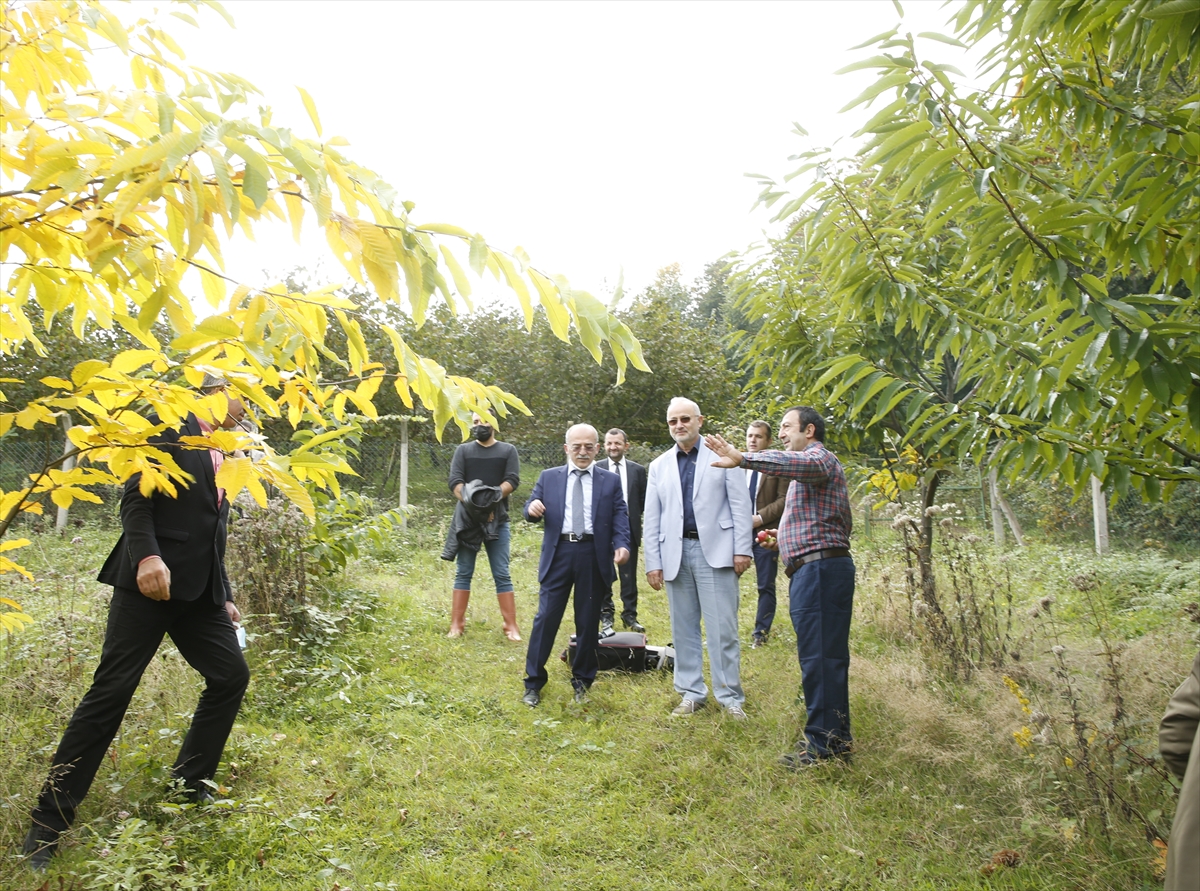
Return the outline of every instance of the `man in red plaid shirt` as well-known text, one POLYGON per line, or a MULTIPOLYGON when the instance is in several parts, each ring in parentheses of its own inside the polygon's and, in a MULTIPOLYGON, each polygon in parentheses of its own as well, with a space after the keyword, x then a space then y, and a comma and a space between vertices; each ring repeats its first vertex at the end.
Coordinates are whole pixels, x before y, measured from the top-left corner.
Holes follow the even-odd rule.
POLYGON ((798 406, 786 411, 778 434, 788 450, 765 450, 745 455, 718 435, 706 436, 706 446, 721 456, 714 467, 745 467, 791 480, 778 533, 778 544, 789 581, 790 612, 796 635, 807 713, 805 732, 795 751, 781 757, 782 764, 798 770, 833 758, 849 762, 851 746, 848 685, 849 637, 855 582, 855 567, 849 551, 852 517, 845 475, 838 459, 824 447, 825 420, 812 407, 798 406))

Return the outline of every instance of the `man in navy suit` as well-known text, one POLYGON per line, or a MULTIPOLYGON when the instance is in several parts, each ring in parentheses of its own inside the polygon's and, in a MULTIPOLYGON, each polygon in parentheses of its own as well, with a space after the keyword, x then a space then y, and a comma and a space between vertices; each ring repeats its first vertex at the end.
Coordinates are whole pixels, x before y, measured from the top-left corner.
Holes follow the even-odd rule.
POLYGON ((577 648, 572 670, 575 702, 584 701, 598 669, 597 652, 601 603, 616 575, 614 565, 623 565, 629 558, 631 541, 628 514, 619 476, 593 464, 599 449, 597 430, 588 424, 576 424, 567 431, 564 448, 568 463, 542 472, 523 510, 529 522, 544 521, 544 534, 539 567, 539 601, 527 652, 524 704, 536 708, 548 676, 545 669, 573 587, 577 648))

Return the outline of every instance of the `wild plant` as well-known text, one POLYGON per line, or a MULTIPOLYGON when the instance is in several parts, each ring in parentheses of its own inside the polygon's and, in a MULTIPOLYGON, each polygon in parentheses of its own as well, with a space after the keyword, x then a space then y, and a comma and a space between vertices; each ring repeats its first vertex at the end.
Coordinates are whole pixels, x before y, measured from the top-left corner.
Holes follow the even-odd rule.
MULTIPOLYGON (((1093 574, 1085 573, 1070 580, 1083 597, 1086 617, 1100 650, 1091 657, 1100 659, 1098 696, 1094 695, 1080 667, 1087 657, 1066 637, 1070 626, 1056 616, 1054 596, 1043 596, 1030 611, 1036 640, 1046 646, 1050 657, 1047 687, 1053 695, 1040 698, 1036 708, 1026 688, 1006 674, 1002 680, 1019 702, 1027 720, 1013 735, 1018 746, 1051 775, 1059 808, 1085 832, 1097 832, 1109 840, 1112 829, 1119 823, 1136 825, 1150 841, 1166 838, 1159 821, 1173 794, 1172 779, 1157 757, 1157 724, 1132 720, 1126 706, 1126 674, 1122 659, 1127 647, 1112 636, 1105 608, 1095 593, 1098 585, 1093 574)), ((1039 680, 1033 677, 1026 684, 1031 689, 1039 680)), ((1034 670, 1026 665, 1027 676, 1034 670)))
POLYGON ((897 502, 886 511, 893 517, 892 528, 901 535, 905 562, 904 577, 911 615, 916 619, 916 630, 932 663, 944 666, 955 676, 966 681, 981 667, 1000 667, 1008 659, 1013 642, 1014 627, 1012 578, 1007 564, 1002 562, 995 576, 979 546, 979 536, 960 529, 961 512, 954 502, 928 506, 920 517, 914 514, 911 507, 897 502), (940 572, 929 574, 919 570, 920 555, 926 543, 928 520, 934 520, 941 533, 942 549, 936 564, 940 572))

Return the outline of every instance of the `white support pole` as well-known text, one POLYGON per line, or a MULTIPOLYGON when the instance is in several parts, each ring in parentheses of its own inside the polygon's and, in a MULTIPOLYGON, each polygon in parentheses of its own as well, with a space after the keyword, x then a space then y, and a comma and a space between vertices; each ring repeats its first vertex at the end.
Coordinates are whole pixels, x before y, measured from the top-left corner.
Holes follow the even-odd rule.
POLYGON ((1103 488, 1101 480, 1095 476, 1091 476, 1091 480, 1094 530, 1095 534, 1095 548, 1098 555, 1104 555, 1109 550, 1109 537, 1107 513, 1107 500, 1103 488))
POLYGON ((408 446, 409 442, 408 431, 408 419, 402 419, 401 424, 400 465, 399 500, 399 506, 404 516, 401 526, 402 530, 407 531, 407 523, 406 512, 408 505, 408 446))
MULTIPOLYGON (((72 421, 65 411, 61 418, 64 431, 65 442, 64 447, 64 456, 73 450, 73 444, 67 435, 72 426, 72 421)), ((63 534, 68 522, 68 508, 58 507, 56 516, 55 529, 59 535, 63 534)), ((61 468, 64 472, 72 470, 76 463, 76 458, 72 456, 64 459, 61 468)))

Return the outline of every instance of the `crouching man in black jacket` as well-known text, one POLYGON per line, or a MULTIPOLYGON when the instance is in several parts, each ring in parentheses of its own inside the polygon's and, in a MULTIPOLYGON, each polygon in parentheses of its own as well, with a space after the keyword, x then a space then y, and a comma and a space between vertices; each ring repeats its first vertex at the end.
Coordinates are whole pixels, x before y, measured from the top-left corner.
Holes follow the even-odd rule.
MULTIPOLYGON (((56 851, 60 834, 70 826, 115 735, 144 671, 167 634, 182 655, 207 681, 172 772, 191 802, 212 801, 205 782, 213 778, 248 684, 249 671, 238 644, 234 623, 240 620, 224 564, 229 503, 214 476, 224 458, 220 452, 184 447, 179 437, 204 435, 213 428, 190 413, 180 429, 164 431, 150 442, 170 455, 194 481, 177 485, 177 498, 157 491, 147 497, 139 492, 140 474, 133 475, 125 485, 121 507, 122 534, 97 579, 114 587, 100 662, 91 685, 71 717, 32 815, 34 821, 23 846, 33 869, 42 871, 56 851)), ((232 428, 246 415, 242 401, 226 394, 229 409, 220 427, 232 428)), ((206 375, 204 394, 225 392, 226 381, 206 375)))

